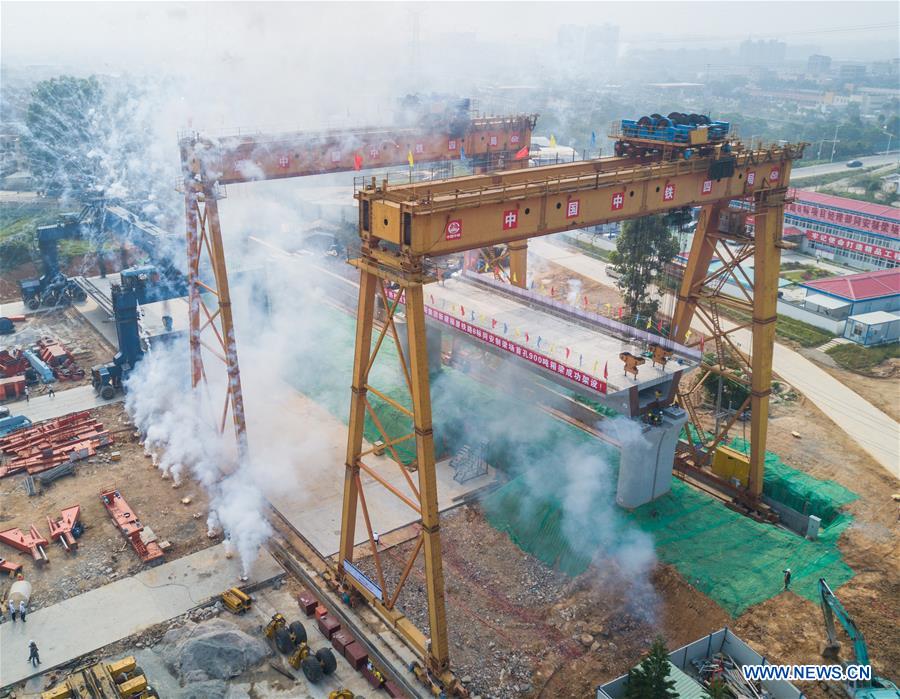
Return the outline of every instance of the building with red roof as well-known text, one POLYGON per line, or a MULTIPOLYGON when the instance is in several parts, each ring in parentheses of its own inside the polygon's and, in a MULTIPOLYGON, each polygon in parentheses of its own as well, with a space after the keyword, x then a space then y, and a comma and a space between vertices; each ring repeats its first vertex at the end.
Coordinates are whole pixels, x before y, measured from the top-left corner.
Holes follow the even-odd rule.
POLYGON ((823 193, 794 189, 790 192, 794 200, 785 207, 784 232, 791 240, 800 240, 800 251, 810 255, 835 261, 857 269, 872 270, 896 268, 900 262, 900 210, 881 204, 875 204, 823 193))
POLYGON ((815 295, 820 295, 836 300, 847 307, 848 315, 854 315, 879 311, 890 312, 900 310, 900 268, 895 268, 850 275, 831 277, 802 283, 799 285, 807 289, 807 301, 815 295))

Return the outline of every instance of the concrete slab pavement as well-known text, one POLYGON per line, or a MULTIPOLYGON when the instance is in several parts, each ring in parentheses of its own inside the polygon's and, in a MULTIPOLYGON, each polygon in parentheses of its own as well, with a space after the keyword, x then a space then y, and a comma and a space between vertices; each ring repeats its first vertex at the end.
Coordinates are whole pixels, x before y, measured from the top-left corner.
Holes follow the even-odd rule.
POLYGON ((72 413, 122 401, 124 395, 118 394, 112 399, 106 400, 97 395, 91 385, 85 385, 65 390, 58 390, 53 397, 46 395, 31 397, 29 401, 21 399, 14 403, 7 404, 12 414, 21 414, 36 422, 72 413))
MULTIPOLYGON (((853 440, 891 474, 900 479, 900 425, 894 420, 826 372, 798 353, 783 345, 776 343, 773 360, 773 371, 809 398, 853 440)), ((532 240, 529 245, 530 252, 554 262, 599 283, 611 285, 612 281, 605 273, 606 264, 591 257, 563 249, 542 240, 532 240)), ((751 347, 752 336, 750 330, 740 330, 731 334, 739 346, 751 347)), ((704 332, 705 326, 695 320, 691 327, 704 332)), ((736 327, 723 319, 725 329, 736 327)))
POLYGON ((8 621, 0 625, 0 688, 15 683, 185 613, 231 586, 262 582, 276 577, 284 572, 267 551, 262 550, 247 583, 240 582, 241 567, 238 557, 226 558, 223 545, 219 544, 176 560, 149 569, 28 614, 26 623, 8 621), (37 642, 42 662, 38 669, 26 661, 29 640, 37 642))

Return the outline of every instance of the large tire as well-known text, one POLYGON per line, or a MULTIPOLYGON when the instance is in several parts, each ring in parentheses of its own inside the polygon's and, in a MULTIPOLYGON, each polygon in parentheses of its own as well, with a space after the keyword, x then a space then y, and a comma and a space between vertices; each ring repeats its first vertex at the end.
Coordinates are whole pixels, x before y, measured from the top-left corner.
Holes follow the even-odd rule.
POLYGON ((332 651, 330 648, 320 648, 315 655, 321 664, 322 670, 325 675, 330 675, 336 670, 337 664, 336 660, 332 651))
POLYGON ((289 629, 283 626, 281 626, 275 630, 274 638, 276 647, 280 653, 287 655, 291 653, 294 649, 294 646, 289 629))
POLYGON ((42 304, 46 307, 52 307, 57 305, 59 300, 59 295, 55 292, 50 292, 42 296, 42 304))
POLYGON ((40 299, 36 296, 29 298, 26 305, 31 311, 37 310, 40 306, 40 299))
POLYGON ((300 621, 296 620, 289 624, 289 629, 294 638, 295 645, 299 645, 307 640, 307 634, 303 625, 300 621))
POLYGON ((319 661, 316 657, 308 656, 301 662, 301 668, 308 681, 313 684, 319 683, 323 676, 323 670, 319 661))
POLYGON ((102 399, 108 400, 112 399, 115 395, 115 390, 112 386, 107 384, 102 387, 100 391, 100 395, 102 399))

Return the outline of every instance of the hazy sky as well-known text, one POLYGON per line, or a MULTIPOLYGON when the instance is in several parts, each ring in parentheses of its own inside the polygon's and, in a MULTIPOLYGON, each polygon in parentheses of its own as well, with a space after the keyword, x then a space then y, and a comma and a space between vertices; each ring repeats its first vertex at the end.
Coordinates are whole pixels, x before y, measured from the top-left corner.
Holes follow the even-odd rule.
POLYGON ((286 3, 204 2, 193 3, 97 2, 40 2, 30 1, 2 2, 2 58, 9 63, 80 63, 96 70, 138 70, 149 65, 175 65, 178 61, 235 60, 261 54, 273 62, 313 53, 364 56, 375 62, 390 61, 410 37, 416 13, 425 54, 429 37, 454 32, 470 32, 499 44, 542 39, 553 41, 560 24, 618 24, 626 44, 675 45, 690 40, 708 46, 754 38, 779 38, 795 44, 817 45, 836 54, 873 47, 897 46, 900 3, 894 2, 581 2, 327 3, 286 3))

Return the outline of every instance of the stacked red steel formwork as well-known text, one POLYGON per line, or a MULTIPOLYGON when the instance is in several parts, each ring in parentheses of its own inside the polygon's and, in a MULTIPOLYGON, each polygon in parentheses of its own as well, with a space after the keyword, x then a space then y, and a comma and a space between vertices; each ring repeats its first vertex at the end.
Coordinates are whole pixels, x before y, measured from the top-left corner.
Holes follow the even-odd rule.
POLYGON ((38 341, 37 348, 40 358, 51 368, 57 380, 79 380, 85 377, 85 372, 76 363, 69 350, 56 340, 45 336, 38 341))
POLYGON ((94 455, 98 448, 110 445, 113 439, 100 422, 95 420, 87 410, 40 423, 29 428, 18 430, 0 439, 0 452, 10 457, 0 468, 0 477, 26 471, 31 475, 45 471, 64 462, 81 460, 94 455))
POLYGON ((25 381, 24 374, 30 366, 28 361, 23 352, 17 349, 11 351, 5 350, 0 351, 0 399, 11 399, 16 398, 23 394, 25 389, 25 381))

